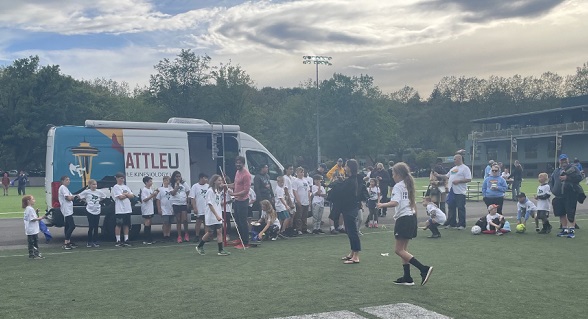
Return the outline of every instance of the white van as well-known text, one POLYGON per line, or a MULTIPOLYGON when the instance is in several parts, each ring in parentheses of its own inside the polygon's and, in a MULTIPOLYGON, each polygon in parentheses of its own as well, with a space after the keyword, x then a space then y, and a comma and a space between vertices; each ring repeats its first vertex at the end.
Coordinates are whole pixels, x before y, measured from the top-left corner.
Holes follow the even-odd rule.
MULTIPOLYGON (((174 171, 180 171, 185 180, 191 185, 197 182, 200 172, 211 176, 220 172, 221 167, 229 178, 235 177, 234 158, 239 155, 245 157, 249 171, 254 174, 262 164, 268 164, 273 181, 284 168, 267 149, 253 137, 241 131, 238 125, 211 124, 203 120, 197 119, 171 118, 167 123, 145 122, 105 121, 87 120, 84 126, 69 126, 53 127, 48 131, 46 162, 46 177, 45 182, 47 209, 50 226, 62 227, 64 220, 59 207, 58 192, 61 176, 68 176, 71 181, 69 188, 74 195, 84 190, 89 180, 94 178, 98 183, 98 188, 109 194, 112 186, 116 184, 114 176, 117 172, 123 172, 126 176, 126 183, 137 196, 143 185, 143 176, 152 176, 154 188, 161 185, 163 176, 171 176, 174 171)), ((110 238, 114 228, 114 205, 107 205, 102 208, 100 223, 103 234, 110 238)), ((74 221, 76 226, 88 226, 85 208, 77 199, 74 203, 74 221)), ((139 205, 135 205, 133 209, 131 233, 133 237, 139 233, 142 222, 139 205)), ((162 221, 156 216, 153 221, 155 225, 162 221)))

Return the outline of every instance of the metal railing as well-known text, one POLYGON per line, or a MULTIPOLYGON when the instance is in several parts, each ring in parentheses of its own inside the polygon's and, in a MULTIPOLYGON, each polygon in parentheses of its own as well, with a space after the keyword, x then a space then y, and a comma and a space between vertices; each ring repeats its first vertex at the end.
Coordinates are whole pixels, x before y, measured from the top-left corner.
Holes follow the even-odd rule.
POLYGON ((576 132, 587 131, 588 127, 588 122, 583 121, 581 122, 577 122, 562 124, 538 126, 533 126, 515 129, 508 129, 492 131, 478 132, 474 132, 468 135, 468 139, 472 140, 475 135, 475 139, 505 138, 512 136, 518 137, 528 135, 546 135, 559 133, 576 132))

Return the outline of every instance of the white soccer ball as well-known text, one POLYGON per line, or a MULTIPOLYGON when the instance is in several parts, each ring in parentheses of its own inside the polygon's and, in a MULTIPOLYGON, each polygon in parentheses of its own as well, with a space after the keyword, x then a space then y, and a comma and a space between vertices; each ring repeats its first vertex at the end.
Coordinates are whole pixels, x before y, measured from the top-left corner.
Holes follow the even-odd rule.
POLYGON ((479 235, 482 231, 481 227, 477 225, 474 225, 471 229, 471 233, 474 235, 479 235))

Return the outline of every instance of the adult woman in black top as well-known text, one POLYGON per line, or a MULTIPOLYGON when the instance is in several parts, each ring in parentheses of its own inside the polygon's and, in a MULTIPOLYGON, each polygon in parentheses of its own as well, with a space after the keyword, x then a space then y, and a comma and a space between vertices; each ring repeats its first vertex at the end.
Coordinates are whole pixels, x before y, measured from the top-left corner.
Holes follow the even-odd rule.
POLYGON ((345 264, 354 264, 359 263, 359 253, 361 246, 357 224, 358 213, 361 208, 361 202, 364 198, 367 191, 360 176, 358 174, 358 164, 356 160, 351 159, 346 162, 345 169, 347 177, 344 181, 332 189, 333 200, 336 201, 336 205, 341 210, 344 220, 348 237, 350 242, 351 252, 342 258, 345 264))

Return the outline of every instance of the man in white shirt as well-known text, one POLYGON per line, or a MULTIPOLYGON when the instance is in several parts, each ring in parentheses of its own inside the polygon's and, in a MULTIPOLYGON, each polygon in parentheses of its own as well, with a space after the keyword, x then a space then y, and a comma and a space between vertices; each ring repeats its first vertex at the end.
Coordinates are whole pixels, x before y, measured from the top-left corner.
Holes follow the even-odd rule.
MULTIPOLYGON (((466 211, 465 207, 466 203, 467 183, 471 181, 472 178, 470 169, 463 163, 463 157, 460 153, 453 156, 455 166, 443 177, 448 180, 449 193, 446 201, 448 205, 448 216, 445 225, 449 228, 456 228, 459 230, 465 229, 466 223, 465 221, 466 217, 466 211), (456 219, 456 214, 457 216, 457 222, 456 219)), ((437 177, 444 175, 433 174, 437 177)))

